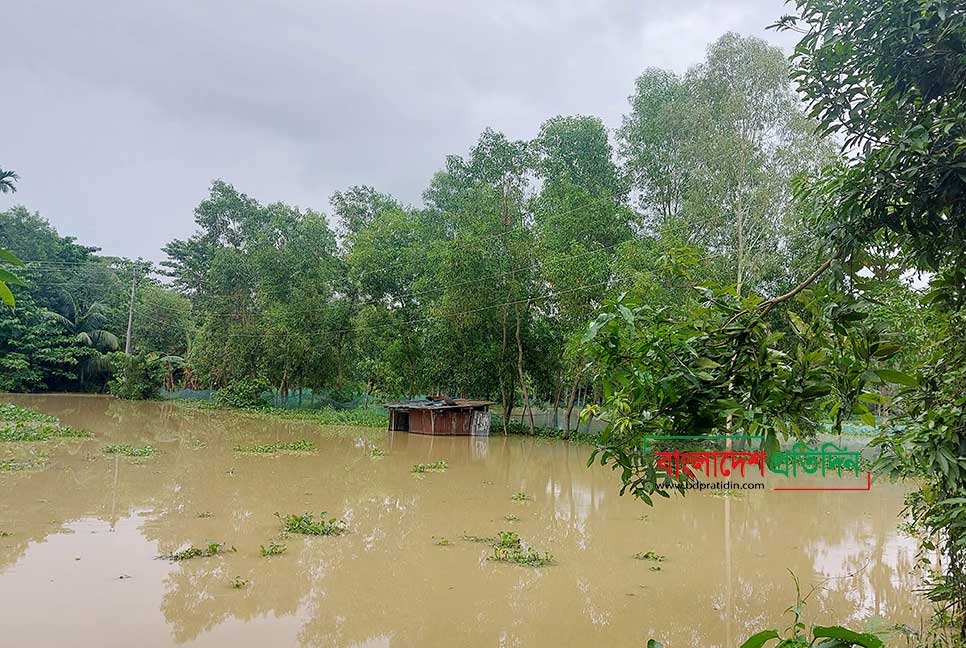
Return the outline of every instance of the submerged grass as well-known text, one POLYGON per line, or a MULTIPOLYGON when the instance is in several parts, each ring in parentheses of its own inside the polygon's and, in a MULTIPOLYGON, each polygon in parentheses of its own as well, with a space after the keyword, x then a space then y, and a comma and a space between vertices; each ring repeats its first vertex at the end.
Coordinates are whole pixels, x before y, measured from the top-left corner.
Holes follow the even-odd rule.
POLYGON ((286 443, 256 444, 245 446, 237 446, 233 449, 237 452, 259 454, 275 454, 281 452, 306 452, 313 451, 315 447, 314 443, 305 439, 286 443))
POLYGON ((137 457, 144 458, 152 456, 155 452, 153 447, 149 445, 138 447, 132 446, 128 444, 110 444, 102 449, 104 454, 113 455, 119 455, 131 457, 137 457))
POLYGON ((287 549, 287 545, 280 543, 278 543, 273 540, 267 545, 260 545, 260 553, 262 557, 268 557, 282 555, 287 549))
POLYGON ((666 560, 666 556, 658 554, 653 551, 647 551, 645 552, 640 552, 633 555, 633 558, 639 560, 655 562, 663 562, 666 560))
POLYGON ((529 546, 525 546, 517 533, 512 531, 499 531, 496 541, 493 547, 493 553, 488 559, 493 561, 508 562, 530 567, 540 567, 554 564, 554 557, 548 552, 541 553, 529 546))
POLYGON ((36 470, 40 470, 46 467, 48 459, 46 453, 36 453, 25 459, 13 458, 8 458, 0 459, 0 473, 9 472, 19 472, 36 470))
POLYGON ((305 513, 301 515, 289 514, 283 516, 276 512, 275 514, 282 523, 283 528, 286 532, 317 536, 332 536, 344 534, 348 529, 346 522, 339 519, 327 517, 327 513, 323 511, 319 516, 319 520, 315 522, 313 514, 305 513))
POLYGON ((433 463, 423 463, 415 464, 411 470, 412 473, 421 474, 432 472, 444 472, 448 467, 446 460, 440 460, 433 463))
POLYGON ((222 543, 210 543, 203 547, 196 547, 192 545, 185 549, 170 554, 162 555, 161 558, 173 561, 180 561, 187 560, 199 557, 210 557, 230 551, 235 551, 235 547, 227 547, 222 543))

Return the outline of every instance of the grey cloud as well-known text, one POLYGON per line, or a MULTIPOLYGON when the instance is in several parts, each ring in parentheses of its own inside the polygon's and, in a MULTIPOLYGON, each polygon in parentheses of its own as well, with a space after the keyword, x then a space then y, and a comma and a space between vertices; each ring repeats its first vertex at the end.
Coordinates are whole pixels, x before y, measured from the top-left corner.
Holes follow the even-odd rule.
POLYGON ((785 10, 781 0, 736 0, 728 2, 587 0, 379 2, 368 0, 329 2, 110 2, 102 0, 74 3, 37 0, 4 7, 5 55, 0 63, 6 90, 0 113, 7 128, 0 164, 22 175, 21 192, 0 198, 0 209, 20 201, 48 217, 61 230, 112 253, 159 258, 162 243, 192 232, 192 211, 212 179, 220 176, 263 201, 279 200, 324 210, 331 192, 352 183, 369 183, 414 203, 446 154, 465 152, 485 126, 491 126, 519 138, 532 137, 543 120, 556 114, 598 114, 611 126, 617 126, 635 77, 648 65, 683 70, 702 58, 706 45, 727 30, 761 35, 788 48, 790 37, 763 30, 785 10))

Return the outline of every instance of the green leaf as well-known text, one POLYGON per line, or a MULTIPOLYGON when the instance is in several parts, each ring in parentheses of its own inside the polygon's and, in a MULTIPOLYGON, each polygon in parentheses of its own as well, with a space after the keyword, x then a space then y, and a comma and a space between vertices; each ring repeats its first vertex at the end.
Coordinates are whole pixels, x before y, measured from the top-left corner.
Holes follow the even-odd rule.
POLYGON ((755 634, 741 644, 740 648, 760 648, 765 645, 768 641, 781 638, 777 631, 773 630, 767 630, 755 634))
POLYGON ((21 267, 25 265, 18 257, 8 250, 0 248, 0 260, 5 261, 11 264, 21 267))
POLYGON ((813 629, 813 636, 816 638, 825 638, 838 639, 845 642, 848 645, 860 646, 864 648, 884 648, 883 642, 873 635, 869 634, 855 632, 840 626, 825 627, 816 625, 813 629))
POLYGON ((16 275, 8 271, 4 270, 0 267, 0 282, 5 282, 9 284, 20 285, 22 286, 26 284, 16 275))
POLYGON ((646 648, 664 648, 664 644, 653 639, 649 639, 647 643, 646 648))
POLYGON ((0 281, 0 301, 1 301, 11 307, 15 307, 15 299, 13 294, 8 287, 4 282, 0 281))
POLYGON ((915 377, 905 373, 892 369, 878 369, 873 371, 879 378, 886 382, 912 387, 917 387, 919 384, 915 377))

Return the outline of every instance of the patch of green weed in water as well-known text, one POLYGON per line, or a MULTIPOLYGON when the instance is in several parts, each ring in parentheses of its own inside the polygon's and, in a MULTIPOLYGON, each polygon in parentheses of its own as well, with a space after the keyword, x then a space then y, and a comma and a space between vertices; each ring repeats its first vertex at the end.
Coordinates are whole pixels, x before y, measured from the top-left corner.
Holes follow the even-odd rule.
POLYGON ((422 474, 432 472, 444 472, 448 467, 446 460, 440 460, 433 463, 422 463, 416 464, 412 467, 411 472, 417 474, 422 474))
POLYGON ((234 576, 229 583, 232 588, 237 589, 241 589, 245 587, 250 581, 248 579, 244 579, 238 576, 234 576))
POLYGON ((110 444, 102 449, 104 454, 113 455, 119 455, 131 457, 151 457, 154 453, 154 448, 149 445, 137 447, 126 444, 110 444))
POLYGON ((222 543, 210 543, 202 548, 192 546, 174 553, 160 556, 161 558, 173 561, 180 561, 187 560, 199 557, 211 557, 229 551, 235 551, 234 547, 227 547, 222 543))
POLYGON ((285 544, 277 543, 274 541, 270 541, 269 545, 260 545, 260 552, 262 557, 268 557, 282 555, 287 550, 287 546, 285 544))
POLYGON ((319 520, 315 522, 313 514, 305 513, 301 515, 291 514, 283 516, 276 512, 275 514, 282 523, 284 531, 306 535, 325 536, 341 535, 347 531, 347 525, 343 520, 327 517, 327 512, 320 512, 319 520))
POLYGON ((503 519, 508 522, 516 522, 521 520, 518 516, 510 514, 511 515, 504 515, 503 519))
POLYGON ((530 567, 540 567, 549 565, 554 563, 554 557, 548 552, 540 552, 528 546, 524 545, 517 533, 510 531, 500 531, 493 547, 493 554, 487 558, 493 561, 508 562, 530 567))
POLYGON ((633 558, 639 560, 657 562, 663 562, 666 560, 666 556, 658 554, 653 551, 648 551, 646 552, 640 552, 633 555, 633 558))
POLYGON ((284 443, 260 444, 255 444, 247 446, 237 446, 233 449, 238 452, 258 454, 273 454, 281 452, 308 452, 314 450, 315 446, 313 442, 306 440, 299 440, 294 442, 284 443))
POLYGON ((511 500, 521 502, 523 502, 531 500, 530 496, 523 492, 517 492, 511 496, 511 500))
POLYGON ((370 451, 370 457, 375 458, 379 458, 387 456, 387 452, 381 448, 377 447, 373 447, 370 451))

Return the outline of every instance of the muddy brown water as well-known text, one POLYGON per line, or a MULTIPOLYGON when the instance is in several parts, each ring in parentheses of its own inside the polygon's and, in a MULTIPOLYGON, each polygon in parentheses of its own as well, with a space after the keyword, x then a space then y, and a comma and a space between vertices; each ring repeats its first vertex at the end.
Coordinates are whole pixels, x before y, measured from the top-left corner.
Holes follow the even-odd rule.
POLYGON ((29 454, 47 459, 34 470, 0 474, 0 543, 0 646, 338 646, 354 647, 467 646, 533 647, 586 646, 642 646, 648 637, 663 639, 669 648, 733 646, 757 630, 789 623, 783 611, 795 601, 790 568, 807 589, 822 582, 805 609, 810 623, 850 622, 861 626, 868 618, 917 626, 926 608, 914 592, 915 541, 895 530, 904 491, 901 485, 875 483, 870 492, 807 492, 749 491, 730 498, 697 492, 650 507, 618 493, 617 476, 608 469, 587 466, 587 446, 521 438, 433 438, 369 429, 330 427, 182 408, 172 404, 123 402, 104 397, 67 395, 2 395, 0 400, 36 408, 95 434, 93 439, 0 445, 0 457, 29 454), (341 537, 288 536, 286 554, 265 559, 258 551, 281 531, 275 512, 324 511, 346 519, 351 532, 341 537), (465 534, 486 536, 512 529, 535 547, 552 553, 557 564, 539 569, 488 561, 489 547, 462 539, 465 534), (254 457, 234 452, 235 445, 300 440, 315 441, 316 453, 254 457), (237 552, 173 563, 157 556, 211 541, 235 546, 237 552), (102 455, 107 443, 152 444, 157 454, 144 460, 102 455), (446 459, 449 469, 419 478, 410 472, 412 464, 446 459), (666 556, 660 564, 632 558, 647 550, 666 556), (250 582, 239 590, 229 584, 235 576, 250 582), (373 446, 387 450, 386 457, 372 458, 373 446), (520 490, 532 500, 510 500, 520 490))

